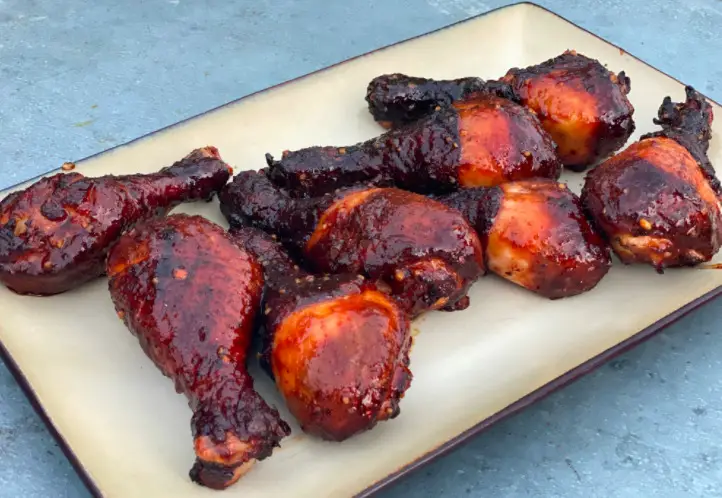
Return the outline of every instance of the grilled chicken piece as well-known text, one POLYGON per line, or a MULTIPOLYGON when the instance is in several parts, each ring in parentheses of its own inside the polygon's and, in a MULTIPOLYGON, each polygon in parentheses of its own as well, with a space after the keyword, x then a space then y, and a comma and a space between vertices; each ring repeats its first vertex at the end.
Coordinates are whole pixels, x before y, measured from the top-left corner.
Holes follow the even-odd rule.
POLYGON ((495 94, 524 105, 538 115, 542 126, 558 145, 557 153, 562 162, 570 169, 581 171, 605 158, 622 147, 634 131, 633 108, 627 97, 630 90, 630 80, 622 71, 618 75, 609 71, 597 61, 572 51, 568 51, 559 56, 532 67, 511 69, 500 81, 484 81, 478 78, 463 78, 455 80, 435 80, 397 74, 379 76, 369 83, 366 99, 371 113, 382 126, 396 128, 462 100, 474 98, 477 91, 495 94))
POLYGON ((299 269, 280 246, 269 234, 248 226, 230 232, 239 245, 255 255, 264 266, 265 282, 261 364, 275 381, 289 408, 305 432, 328 440, 341 441, 374 427, 378 422, 394 418, 399 414, 399 402, 410 385, 412 376, 408 368, 411 342, 409 319, 393 299, 372 282, 356 275, 339 275, 313 276, 299 269))
POLYGON ((537 177, 560 178, 561 165, 556 154, 556 146, 532 113, 511 101, 488 93, 482 93, 473 99, 458 102, 407 126, 392 130, 378 137, 356 145, 343 147, 312 147, 292 152, 286 151, 278 162, 267 153, 269 176, 274 183, 288 190, 295 197, 314 197, 363 182, 377 186, 394 186, 422 194, 452 191, 459 187, 492 186, 508 181, 537 177))
POLYGON ((555 299, 577 295, 594 288, 611 267, 610 253, 606 243, 590 224, 584 215, 579 198, 563 184, 547 179, 512 182, 491 188, 463 189, 437 199, 463 213, 476 228, 480 236, 489 270, 506 279, 547 298, 555 299))
POLYGON ((548 131, 558 145, 558 155, 566 167, 575 171, 582 171, 602 160, 621 148, 635 130, 633 118, 634 109, 627 96, 631 88, 631 81, 623 71, 618 74, 609 71, 598 61, 572 51, 567 51, 563 54, 538 65, 522 69, 513 68, 502 79, 511 84, 519 101, 538 115, 544 129, 548 131))
POLYGON ((78 173, 58 174, 40 180, 24 190, 11 194, 0 203, 0 282, 18 294, 47 295, 58 294, 75 288, 104 274, 107 250, 125 231, 139 221, 164 215, 180 203, 199 200, 208 200, 225 185, 231 174, 230 167, 222 161, 216 147, 207 147, 193 151, 181 160, 157 173, 144 175, 106 176, 91 179, 78 173))
POLYGON ((371 188, 355 189, 314 198, 294 199, 271 183, 264 172, 243 171, 220 192, 221 210, 232 226, 252 225, 275 234, 317 273, 360 273, 374 280, 382 280, 387 283, 404 310, 415 316, 424 311, 434 309, 461 310, 468 306, 467 291, 471 284, 484 273, 483 255, 477 234, 460 213, 424 196, 392 188, 371 188))
POLYGON ((586 210, 609 240, 618 257, 625 263, 650 263, 661 273, 664 268, 693 265, 710 260, 719 249, 722 238, 722 217, 719 199, 720 183, 707 157, 713 114, 711 105, 691 87, 686 87, 686 102, 673 104, 670 97, 665 97, 654 122, 662 127, 661 131, 645 135, 637 142, 588 173, 582 194, 582 200, 586 210))
POLYGON ((442 108, 450 107, 454 102, 469 99, 484 93, 498 96, 507 99, 513 99, 514 95, 510 85, 496 81, 487 82, 478 77, 468 77, 450 80, 438 80, 409 76, 399 73, 378 76, 372 80, 367 88, 366 102, 375 120, 385 128, 396 128, 413 122, 442 108))
POLYGON ((193 412, 191 425, 197 459, 189 475, 195 482, 215 489, 222 489, 236 482, 256 461, 266 458, 290 430, 275 409, 270 408, 254 389, 253 380, 246 370, 246 358, 264 287, 263 269, 255 257, 235 244, 223 229, 202 217, 177 214, 138 225, 125 234, 109 252, 107 268, 111 296, 118 314, 162 373, 173 380, 177 391, 185 395, 193 412))

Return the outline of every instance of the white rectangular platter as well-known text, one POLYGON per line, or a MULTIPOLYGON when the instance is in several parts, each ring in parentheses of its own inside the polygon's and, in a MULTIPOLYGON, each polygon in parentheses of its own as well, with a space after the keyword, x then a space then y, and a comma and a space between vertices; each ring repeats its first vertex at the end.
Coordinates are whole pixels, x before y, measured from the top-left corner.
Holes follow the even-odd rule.
MULTIPOLYGON (((644 337, 722 290, 722 271, 678 270, 659 275, 648 267, 615 266, 594 291, 572 298, 551 302, 490 275, 473 286, 470 308, 460 313, 429 313, 414 324, 416 336, 411 365, 415 378, 395 420, 379 424, 374 430, 340 444, 317 441, 292 425, 293 433, 271 457, 262 462, 222 496, 251 498, 292 497, 343 497, 370 492, 500 417, 543 395, 561 382, 583 373, 620 348, 644 337)), ((381 73, 398 72, 440 78, 468 76, 499 77, 509 68, 536 64, 571 48, 603 62, 613 71, 625 70, 632 80, 631 100, 636 109, 637 131, 630 141, 655 128, 651 122, 664 96, 683 100, 683 85, 614 46, 533 4, 519 4, 377 51, 259 93, 78 163, 77 171, 90 176, 154 171, 179 159, 193 148, 213 144, 236 170, 263 167, 264 154, 313 145, 349 144, 380 134, 363 101, 367 82, 381 73)), ((158 372, 116 316, 103 278, 78 290, 51 298, 20 297, 0 288, 0 340, 13 370, 42 410, 94 493, 111 498, 213 497, 219 493, 190 483, 187 472, 194 458, 186 400, 174 392, 172 383, 158 372)), ((286 421, 293 421, 268 378, 254 370, 259 390, 270 403, 277 405, 286 421)), ((715 106, 714 136, 709 154, 713 164, 722 164, 722 108, 715 106)), ((224 222, 215 202, 178 210, 203 214, 218 223, 224 222)), ((565 173, 564 179, 578 192, 583 175, 565 173)))

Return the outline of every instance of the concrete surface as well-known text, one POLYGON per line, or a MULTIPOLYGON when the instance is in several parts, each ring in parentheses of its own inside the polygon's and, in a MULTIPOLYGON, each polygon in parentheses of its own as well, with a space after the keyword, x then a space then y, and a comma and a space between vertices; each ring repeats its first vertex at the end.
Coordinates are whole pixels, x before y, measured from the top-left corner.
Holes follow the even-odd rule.
MULTIPOLYGON (((108 1, 0 0, 0 189, 55 168, 64 161, 85 157, 260 89, 393 42, 422 33, 511 2, 464 0, 235 1, 147 0, 108 1)), ((602 497, 722 497, 722 334, 722 300, 691 315, 652 340, 519 415, 500 424, 453 453, 381 493, 382 497, 508 497, 525 496, 602 497)), ((596 0, 575 2, 549 0, 539 2, 722 102, 722 0, 596 0)), ((87 492, 4 367, 0 365, 0 498, 87 497, 87 492)))

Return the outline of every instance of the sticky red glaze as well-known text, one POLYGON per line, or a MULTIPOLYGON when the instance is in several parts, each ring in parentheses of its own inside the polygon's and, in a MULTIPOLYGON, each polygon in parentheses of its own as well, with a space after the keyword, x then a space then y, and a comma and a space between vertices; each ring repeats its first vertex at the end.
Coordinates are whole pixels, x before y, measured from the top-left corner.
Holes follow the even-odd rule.
POLYGON ((454 107, 458 110, 459 142, 461 150, 460 164, 458 174, 459 185, 466 187, 493 186, 509 181, 535 177, 558 179, 561 173, 561 165, 556 153, 556 145, 551 138, 542 128, 538 120, 522 107, 509 100, 493 96, 485 95, 481 97, 455 103, 454 107))
POLYGON ((608 238, 617 255, 625 263, 650 263, 659 271, 666 267, 693 265, 710 259, 719 249, 722 238, 722 218, 718 199, 697 162, 687 149, 673 139, 664 137, 652 137, 633 144, 625 150, 600 165, 588 174, 582 196, 585 207, 608 238))
POLYGON ((361 272, 373 278, 382 278, 391 285, 395 295, 414 316, 426 310, 451 307, 466 296, 469 286, 484 273, 483 255, 477 234, 460 213, 424 196, 396 189, 371 189, 350 193, 325 210, 305 248, 305 255, 319 272, 361 272))
POLYGON ((40 180, 24 190, 10 195, 0 203, 0 281, 12 290, 20 294, 53 295, 75 288, 103 274, 105 257, 108 249, 125 230, 142 220, 162 216, 182 202, 208 199, 226 183, 230 175, 229 167, 222 161, 215 146, 194 151, 179 162, 154 174, 144 175, 109 176, 89 178, 78 173, 58 174, 40 180))
POLYGON ((264 283, 262 268, 256 259, 233 243, 222 228, 199 216, 173 215, 165 219, 157 219, 137 226, 121 237, 108 256, 107 269, 111 296, 119 316, 138 339, 142 348, 162 372, 173 380, 177 391, 185 395, 193 412, 191 424, 197 460, 191 472, 192 479, 208 487, 219 489, 234 483, 254 460, 265 459, 290 431, 275 409, 270 408, 253 388, 253 381, 246 369, 246 357, 264 283))
POLYGON ((266 282, 264 300, 263 365, 272 375, 290 410, 305 432, 330 440, 341 441, 372 428, 380 421, 396 417, 400 411, 399 402, 410 385, 412 376, 408 368, 411 342, 408 317, 391 297, 380 291, 374 282, 352 275, 313 276, 299 269, 275 240, 258 229, 245 227, 231 230, 231 237, 239 244, 258 256, 264 267, 266 282))
POLYGON ((439 199, 465 214, 477 229, 481 237, 489 270, 506 279, 545 297, 553 299, 573 296, 593 289, 609 270, 611 263, 609 250, 605 242, 584 216, 579 198, 564 185, 547 179, 511 182, 489 189, 465 189, 439 199))
POLYGON ((290 410, 299 421, 306 432, 328 439, 341 441, 369 428, 370 424, 395 417, 398 409, 398 391, 405 389, 407 375, 400 349, 407 349, 410 338, 406 318, 387 296, 377 291, 365 291, 359 294, 321 302, 298 310, 283 320, 275 332, 272 359, 272 367, 277 384, 284 395, 290 410))
POLYGON ((313 198, 293 198, 272 184, 263 172, 241 172, 220 193, 221 210, 232 226, 252 225, 275 234, 316 272, 343 273, 351 272, 386 281, 392 288, 394 296, 414 315, 429 309, 461 309, 469 304, 464 296, 472 282, 484 273, 483 257, 478 237, 463 215, 427 197, 393 188, 370 189, 361 187, 313 198))
POLYGON ((591 290, 607 273, 611 265, 610 252, 604 240, 592 227, 584 215, 579 198, 564 185, 544 180, 506 183, 500 187, 502 192, 499 207, 487 235, 486 255, 490 270, 519 285, 548 298, 554 299, 573 296, 591 290))
POLYGON ((267 154, 269 179, 297 197, 315 197, 361 183, 377 186, 392 186, 423 194, 448 192, 458 188, 460 182, 465 185, 488 185, 515 178, 544 177, 558 178, 562 168, 555 154, 555 145, 534 116, 523 108, 512 102, 487 93, 475 94, 468 104, 452 105, 405 126, 394 129, 378 137, 356 145, 341 147, 311 147, 291 152, 286 151, 279 161, 267 154))
POLYGON ((598 61, 572 51, 568 51, 561 55, 537 65, 522 69, 514 68, 509 70, 503 80, 511 84, 517 99, 525 106, 537 113, 542 125, 558 145, 558 154, 562 162, 571 169, 580 171, 605 158, 623 146, 635 129, 633 118, 634 109, 627 96, 630 90, 630 81, 623 72, 617 75, 609 71, 598 61))

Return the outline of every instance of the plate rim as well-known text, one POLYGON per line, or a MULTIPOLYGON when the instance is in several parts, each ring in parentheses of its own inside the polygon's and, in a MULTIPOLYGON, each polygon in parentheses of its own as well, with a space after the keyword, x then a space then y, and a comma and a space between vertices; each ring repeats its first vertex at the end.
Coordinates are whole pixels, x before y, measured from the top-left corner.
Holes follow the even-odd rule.
MULTIPOLYGON (((445 455, 497 423, 508 418, 590 373, 617 356, 631 349, 654 336, 685 316, 722 295, 722 284, 661 318, 633 335, 571 369, 478 423, 376 481, 354 495, 355 498, 367 498, 408 476, 420 468, 445 455)), ((682 81, 629 52, 625 49, 542 5, 529 1, 521 1, 500 6, 427 32, 407 38, 343 60, 316 70, 256 91, 158 129, 123 143, 87 156, 74 162, 78 163, 86 161, 183 125, 195 119, 263 93, 282 87, 374 53, 468 23, 497 12, 525 6, 545 12, 618 50, 658 73, 686 86, 682 81)), ((18 364, 0 339, 0 357, 50 434, 53 438, 90 494, 95 498, 104 498, 103 493, 61 432, 52 421, 29 381, 18 364)), ((0 194, 5 193, 24 184, 32 182, 61 169, 55 168, 0 190, 0 194)), ((703 94, 707 100, 718 106, 722 104, 703 94)))

